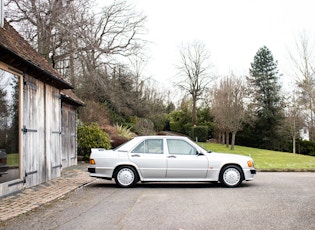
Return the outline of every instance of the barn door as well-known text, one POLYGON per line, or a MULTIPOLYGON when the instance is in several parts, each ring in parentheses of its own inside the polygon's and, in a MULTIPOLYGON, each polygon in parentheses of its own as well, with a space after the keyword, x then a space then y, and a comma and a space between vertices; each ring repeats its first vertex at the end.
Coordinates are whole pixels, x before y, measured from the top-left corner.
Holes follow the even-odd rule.
POLYGON ((46 149, 47 153, 47 159, 49 178, 50 179, 58 177, 61 175, 61 168, 63 167, 61 157, 61 102, 59 90, 58 90, 48 85, 46 87, 46 96, 47 94, 46 103, 46 121, 47 139, 46 141, 47 145, 46 149))
POLYGON ((69 156, 70 152, 69 143, 69 137, 68 132, 69 134, 68 119, 68 108, 64 105, 66 104, 62 103, 62 162, 65 168, 69 166, 69 156))
POLYGON ((77 160, 76 153, 76 116, 75 107, 74 109, 71 105, 64 103, 62 105, 62 159, 63 167, 67 167, 69 166, 76 165, 77 160))
POLYGON ((76 165, 77 163, 77 155, 76 140, 76 113, 74 108, 73 110, 69 111, 69 116, 68 114, 69 119, 69 123, 70 139, 70 148, 71 148, 69 156, 70 156, 70 165, 76 165))
POLYGON ((23 143, 23 171, 25 182, 27 187, 33 186, 46 181, 46 167, 44 139, 44 87, 43 83, 34 79, 29 79, 31 78, 26 75, 24 79, 23 96, 23 127, 22 129, 23 135, 22 139, 23 143))

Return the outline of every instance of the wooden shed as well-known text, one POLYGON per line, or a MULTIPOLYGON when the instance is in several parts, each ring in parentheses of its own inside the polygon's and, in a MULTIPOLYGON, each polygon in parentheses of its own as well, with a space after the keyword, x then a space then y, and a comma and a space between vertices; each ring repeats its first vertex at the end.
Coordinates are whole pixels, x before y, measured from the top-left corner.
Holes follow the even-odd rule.
POLYGON ((4 20, 3 24, 0 27, 0 148, 6 158, 3 164, 3 169, 0 175, 0 196, 22 189, 24 187, 30 187, 60 176, 63 168, 77 164, 76 139, 76 108, 83 105, 82 101, 75 96, 71 90, 72 86, 40 55, 4 20))

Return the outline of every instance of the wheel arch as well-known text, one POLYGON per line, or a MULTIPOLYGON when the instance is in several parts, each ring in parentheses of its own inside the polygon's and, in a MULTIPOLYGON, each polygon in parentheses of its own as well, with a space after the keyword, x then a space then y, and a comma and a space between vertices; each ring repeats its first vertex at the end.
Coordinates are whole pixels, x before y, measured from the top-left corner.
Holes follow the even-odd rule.
POLYGON ((115 167, 113 171, 112 178, 115 178, 115 176, 117 172, 120 168, 127 167, 132 167, 135 171, 137 174, 138 182, 139 180, 142 181, 142 177, 140 173, 139 172, 138 168, 134 165, 133 164, 129 164, 125 163, 127 164, 120 164, 115 167))
POLYGON ((243 169, 239 164, 235 163, 227 163, 223 165, 222 165, 219 171, 218 177, 218 181, 220 181, 221 175, 223 171, 224 168, 228 166, 235 166, 239 168, 241 173, 242 180, 245 180, 245 177, 243 169))

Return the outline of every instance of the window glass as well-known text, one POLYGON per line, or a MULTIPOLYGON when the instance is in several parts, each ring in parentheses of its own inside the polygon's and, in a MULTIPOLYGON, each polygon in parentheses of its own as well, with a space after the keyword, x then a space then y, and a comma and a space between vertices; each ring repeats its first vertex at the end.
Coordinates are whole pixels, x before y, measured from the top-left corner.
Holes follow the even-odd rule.
POLYGON ((169 154, 182 155, 195 155, 197 151, 196 150, 196 149, 185 141, 183 140, 174 140, 170 139, 168 140, 167 141, 169 154))
POLYGON ((19 178, 19 134, 18 128, 19 126, 18 121, 19 111, 18 113, 19 105, 19 86, 18 77, 10 73, 0 69, 0 176, 0 183, 19 178))
POLYGON ((132 152, 135 153, 140 153, 157 154, 163 154, 163 140, 161 139, 148 139, 150 140, 146 140, 139 144, 132 152))
POLYGON ((144 148, 145 142, 144 141, 142 142, 131 152, 136 153, 144 153, 144 148))

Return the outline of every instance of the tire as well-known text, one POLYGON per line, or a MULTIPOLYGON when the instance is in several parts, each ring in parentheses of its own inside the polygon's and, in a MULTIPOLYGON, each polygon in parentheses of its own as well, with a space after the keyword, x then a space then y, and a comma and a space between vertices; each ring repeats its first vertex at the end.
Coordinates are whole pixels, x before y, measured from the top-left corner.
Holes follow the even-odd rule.
POLYGON ((138 175, 136 171, 133 167, 128 166, 124 166, 117 169, 114 176, 116 185, 119 187, 126 188, 135 187, 135 186, 138 181, 138 175))
POLYGON ((242 171, 240 167, 235 165, 228 165, 224 167, 223 168, 220 173, 220 177, 219 179, 222 184, 226 187, 230 187, 231 188, 240 186, 243 180, 243 176, 242 171))

